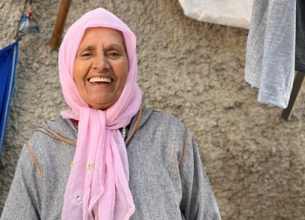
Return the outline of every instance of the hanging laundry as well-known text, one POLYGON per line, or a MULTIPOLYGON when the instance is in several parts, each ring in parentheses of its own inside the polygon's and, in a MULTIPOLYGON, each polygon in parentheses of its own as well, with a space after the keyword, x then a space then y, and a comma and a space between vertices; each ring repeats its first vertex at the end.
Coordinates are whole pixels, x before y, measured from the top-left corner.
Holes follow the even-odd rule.
POLYGON ((16 70, 18 57, 18 40, 12 44, 0 50, 0 76, 1 80, 0 93, 0 158, 3 145, 6 129, 9 113, 14 87, 16 70))
POLYGON ((305 1, 303 0, 297 0, 296 15, 296 43, 295 70, 300 72, 305 73, 305 1))
POLYGON ((193 18, 200 21, 219 24, 224 25, 239 27, 249 29, 250 25, 251 14, 252 4, 252 0, 178 0, 183 9, 186 16, 193 18))
POLYGON ((295 66, 295 48, 296 26, 296 0, 255 0, 253 6, 250 30, 248 35, 245 72, 245 80, 254 88, 259 89, 258 97, 258 101, 263 103, 270 104, 284 108, 288 106, 291 91, 293 83, 295 66))

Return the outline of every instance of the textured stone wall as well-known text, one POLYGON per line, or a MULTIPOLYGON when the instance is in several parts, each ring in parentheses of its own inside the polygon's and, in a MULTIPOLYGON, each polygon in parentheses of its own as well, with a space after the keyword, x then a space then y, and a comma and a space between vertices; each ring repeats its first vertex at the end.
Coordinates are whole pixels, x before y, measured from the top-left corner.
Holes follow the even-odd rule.
MULTIPOLYGON (((137 36, 137 52, 139 68, 138 82, 143 94, 143 102, 148 106, 173 114, 185 123, 195 135, 203 162, 217 200, 223 220, 251 219, 256 220, 269 220, 304 219, 305 197, 305 136, 303 131, 305 127, 304 94, 300 96, 290 122, 280 121, 281 109, 256 102, 257 92, 244 82, 244 67, 247 30, 203 23, 185 17, 177 0, 124 0, 107 0, 103 1, 89 0, 73 0, 66 23, 66 29, 84 13, 97 7, 103 7, 111 11, 127 23, 137 36)), ((8 125, 7 133, 1 160, 0 177, 0 213, 5 202, 22 146, 39 124, 45 120, 58 118, 60 111, 67 108, 63 98, 58 75, 57 65, 58 51, 51 51, 48 45, 61 1, 49 0, 36 0, 33 4, 33 18, 40 27, 41 33, 25 36, 20 42, 20 51, 16 83, 8 125)), ((0 46, 3 47, 12 42, 24 2, 19 0, 0 0, 0 46)))

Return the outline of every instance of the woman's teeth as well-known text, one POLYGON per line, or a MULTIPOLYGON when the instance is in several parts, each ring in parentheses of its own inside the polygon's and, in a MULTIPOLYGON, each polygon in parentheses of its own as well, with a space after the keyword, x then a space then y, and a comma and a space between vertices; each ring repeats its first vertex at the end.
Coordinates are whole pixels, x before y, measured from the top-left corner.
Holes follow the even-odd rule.
POLYGON ((91 78, 90 77, 89 82, 106 82, 111 83, 111 79, 109 78, 103 78, 93 77, 95 78, 91 78))

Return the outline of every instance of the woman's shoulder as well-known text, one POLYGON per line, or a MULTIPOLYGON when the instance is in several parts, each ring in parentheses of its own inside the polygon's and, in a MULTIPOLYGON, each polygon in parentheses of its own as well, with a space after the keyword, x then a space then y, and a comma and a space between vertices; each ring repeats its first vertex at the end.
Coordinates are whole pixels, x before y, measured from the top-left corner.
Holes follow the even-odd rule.
POLYGON ((56 120, 50 120, 46 121, 40 125, 37 129, 37 131, 39 131, 56 138, 61 137, 61 138, 73 141, 75 141, 77 140, 77 136, 78 130, 71 120, 72 119, 66 119, 60 118, 56 120))
POLYGON ((34 133, 29 139, 27 142, 30 143, 37 142, 37 144, 42 143, 49 143, 51 138, 55 140, 68 141, 72 143, 76 142, 77 138, 77 129, 73 123, 70 119, 65 119, 59 118, 61 119, 53 120, 48 120, 44 122, 40 125, 38 127, 34 133))
POLYGON ((166 134, 171 137, 175 137, 178 139, 183 139, 184 142, 185 134, 187 129, 185 125, 179 119, 172 115, 168 113, 164 112, 154 109, 146 108, 142 106, 143 110, 143 119, 144 123, 143 124, 147 129, 148 130, 157 130, 162 131, 163 134, 166 134))
POLYGON ((55 120, 50 120, 46 121, 40 125, 26 143, 25 146, 28 150, 32 157, 33 157, 41 162, 48 160, 56 155, 68 154, 73 154, 75 151, 76 142, 77 138, 77 130, 73 123, 68 119, 61 119, 63 118, 55 120))
POLYGON ((168 128, 170 129, 181 130, 185 131, 186 127, 183 122, 182 122, 176 117, 170 113, 165 112, 161 110, 159 110, 153 109, 153 112, 151 116, 151 119, 156 125, 168 128))

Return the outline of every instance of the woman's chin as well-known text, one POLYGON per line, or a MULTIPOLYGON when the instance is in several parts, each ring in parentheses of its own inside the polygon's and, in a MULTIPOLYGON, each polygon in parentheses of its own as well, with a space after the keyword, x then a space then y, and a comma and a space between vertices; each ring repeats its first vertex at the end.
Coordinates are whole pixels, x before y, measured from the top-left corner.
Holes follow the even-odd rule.
POLYGON ((89 106, 93 109, 99 110, 103 110, 104 111, 111 107, 115 102, 116 101, 111 100, 107 100, 105 97, 105 100, 104 98, 102 103, 100 100, 94 100, 90 101, 90 103, 87 102, 89 106))

